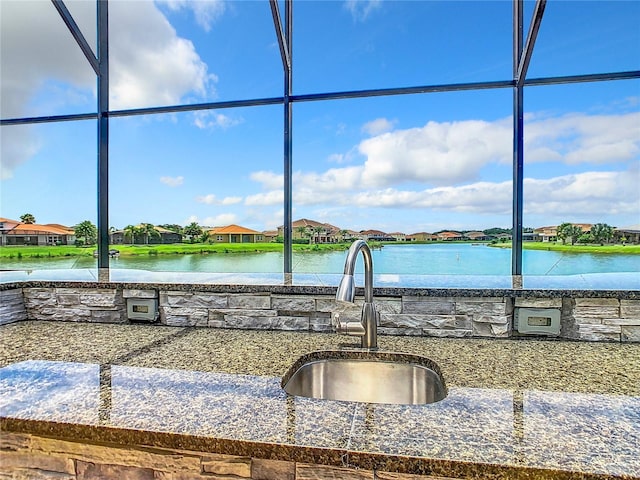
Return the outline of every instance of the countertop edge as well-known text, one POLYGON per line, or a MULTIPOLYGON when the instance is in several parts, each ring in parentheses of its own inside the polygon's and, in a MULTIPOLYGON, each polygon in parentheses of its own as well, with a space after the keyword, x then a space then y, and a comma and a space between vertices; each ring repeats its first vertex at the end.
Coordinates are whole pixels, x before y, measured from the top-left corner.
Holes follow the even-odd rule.
MULTIPOLYGON (((82 288, 128 290, 148 290, 198 292, 223 293, 262 293, 308 295, 335 295, 336 286, 269 284, 219 284, 163 283, 98 282, 80 281, 45 281, 35 280, 0 283, 0 292, 23 288, 82 288)), ((619 290, 539 289, 469 288, 428 288, 406 287, 376 287, 373 294, 378 297, 422 296, 427 297, 470 297, 499 296, 521 298, 538 297, 547 298, 577 297, 590 298, 614 298, 634 300, 640 300, 640 290, 619 290)), ((357 295, 363 295, 363 289, 358 286, 357 295)))
POLYGON ((460 478, 492 478, 517 479, 545 478, 558 480, 632 480, 640 477, 613 475, 523 466, 505 465, 366 452, 338 449, 280 444, 256 441, 229 439, 169 432, 138 430, 98 425, 88 425, 6 417, 0 417, 0 432, 26 434, 75 442, 87 443, 114 447, 155 448, 161 448, 257 458, 360 469, 389 471, 397 473, 442 476, 456 475, 460 478))

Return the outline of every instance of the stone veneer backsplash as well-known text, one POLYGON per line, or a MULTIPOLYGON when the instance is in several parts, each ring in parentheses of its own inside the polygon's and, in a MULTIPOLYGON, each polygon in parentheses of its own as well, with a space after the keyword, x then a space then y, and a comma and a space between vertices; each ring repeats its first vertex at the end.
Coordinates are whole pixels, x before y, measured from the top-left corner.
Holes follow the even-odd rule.
MULTIPOLYGON (((359 320, 362 302, 351 305, 337 304, 332 295, 308 294, 285 294, 269 292, 236 293, 150 289, 67 287, 24 287, 0 291, 0 325, 23 320, 44 320, 113 323, 127 323, 127 299, 159 299, 159 324, 171 326, 191 326, 217 328, 252 329, 327 332, 331 331, 331 312, 340 311, 342 319, 359 320)), ((514 309, 518 307, 539 308, 558 308, 561 313, 561 338, 595 341, 640 342, 640 300, 605 297, 552 297, 548 298, 523 296, 432 296, 403 294, 396 296, 377 296, 375 302, 380 314, 379 334, 451 337, 485 337, 498 338, 521 336, 513 327, 514 309)))

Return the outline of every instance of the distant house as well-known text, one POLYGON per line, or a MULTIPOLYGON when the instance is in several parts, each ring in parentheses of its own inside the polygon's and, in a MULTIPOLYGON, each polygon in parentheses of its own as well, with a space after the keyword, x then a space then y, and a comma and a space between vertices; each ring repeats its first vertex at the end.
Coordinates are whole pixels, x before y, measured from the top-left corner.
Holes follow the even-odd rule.
POLYGON ((461 233, 453 231, 446 231, 435 234, 437 237, 439 241, 457 241, 464 240, 465 238, 461 233))
POLYGON ((437 236, 427 232, 416 232, 418 233, 414 233, 407 236, 407 240, 416 242, 421 241, 419 242, 432 241, 437 240, 437 236))
MULTIPOLYGON (((534 229, 534 234, 537 234, 540 239, 544 242, 554 242, 558 240, 558 226, 545 226, 534 229)), ((580 227, 581 231, 584 233, 589 233, 593 225, 591 224, 584 224, 572 223, 571 225, 580 227)))
MULTIPOLYGON (((303 218, 292 222, 292 239, 310 239, 311 243, 337 243, 343 241, 349 236, 343 234, 341 229, 333 225, 303 218)), ((278 236, 284 237, 284 226, 278 227, 278 236)))
POLYGON ((402 242, 407 241, 407 235, 401 232, 395 232, 387 234, 391 237, 395 239, 395 241, 402 242))
POLYGON ((498 234, 496 237, 496 239, 502 242, 511 241, 512 239, 512 234, 508 233, 501 233, 503 234, 498 234))
POLYGON ((32 245, 36 246, 57 245, 66 245, 73 244, 76 238, 73 229, 59 224, 28 224, 7 219, 0 218, 0 245, 32 245))
POLYGON ((263 236, 265 242, 276 242, 278 238, 278 233, 277 229, 272 231, 264 231, 262 232, 263 236))
POLYGON ((640 244, 640 224, 617 228, 614 229, 614 238, 616 242, 622 243, 623 238, 625 239, 625 243, 636 244, 640 244))
POLYGON ((543 240, 542 239, 539 234, 538 235, 535 231, 533 232, 523 232, 522 237, 523 241, 535 241, 539 242, 543 240))
MULTIPOLYGON (((110 233, 110 243, 115 245, 116 244, 169 244, 180 243, 184 240, 182 234, 177 233, 162 227, 154 226, 153 228, 158 234, 157 236, 141 233, 134 235, 134 239, 132 240, 129 233, 125 230, 117 230, 110 233)), ((143 225, 137 225, 138 229, 143 225)))
POLYGON ((5 218, 0 217, 0 246, 6 245, 6 234, 11 230, 21 223, 20 221, 13 220, 5 218))
POLYGON ((183 240, 183 235, 162 227, 156 226, 154 228, 160 235, 160 243, 164 244, 168 244, 181 243, 183 240))
POLYGON ((534 233, 540 237, 543 242, 552 242, 557 240, 557 226, 545 226, 534 229, 534 233))
POLYGON ((209 241, 213 243, 257 243, 265 241, 263 233, 244 227, 236 225, 227 225, 229 226, 215 227, 208 231, 209 233, 209 241))
POLYGON ((593 227, 593 224, 588 224, 572 223, 572 225, 580 227, 583 233, 589 233, 593 227))
POLYGON ((486 241, 491 240, 491 236, 487 235, 483 232, 477 231, 472 231, 474 232, 469 232, 465 234, 463 236, 472 241, 486 241))
POLYGON ((377 230, 365 230, 360 232, 360 237, 367 241, 377 241, 381 242, 386 241, 395 241, 395 238, 384 232, 377 230))

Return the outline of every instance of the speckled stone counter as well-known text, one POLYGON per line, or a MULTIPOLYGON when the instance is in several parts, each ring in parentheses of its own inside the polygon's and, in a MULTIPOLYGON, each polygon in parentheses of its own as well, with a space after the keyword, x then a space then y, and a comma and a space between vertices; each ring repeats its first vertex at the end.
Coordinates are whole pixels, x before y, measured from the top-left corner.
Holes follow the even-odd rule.
POLYGON ((222 330, 131 325, 105 325, 32 321, 0 326, 0 426, 3 431, 25 433, 84 442, 174 448, 357 468, 465 478, 543 479, 640 478, 640 345, 551 341, 380 337, 381 349, 428 357, 440 366, 449 394, 441 402, 417 406, 352 403, 287 396, 280 387, 281 378, 295 359, 311 351, 340 349, 349 337, 327 334, 222 330))
MULTIPOLYGON (((261 283, 244 283, 234 282, 237 278, 226 276, 222 279, 227 283, 214 283, 186 282, 182 275, 176 275, 176 282, 168 281, 110 281, 100 282, 83 280, 79 281, 51 280, 8 281, 0 283, 0 291, 10 290, 18 288, 70 288, 79 287, 91 289, 102 289, 115 288, 120 290, 131 289, 156 289, 187 292, 194 291, 217 293, 245 293, 268 292, 278 294, 308 295, 321 294, 334 295, 336 287, 340 280, 341 275, 325 275, 323 280, 314 275, 312 279, 292 284, 285 282, 279 277, 268 283, 258 277, 261 283)), ((473 287, 459 288, 431 286, 417 287, 404 287, 400 286, 386 287, 375 286, 374 296, 400 296, 405 295, 435 297, 450 297, 463 296, 482 297, 501 296, 555 298, 565 296, 591 298, 603 298, 640 299, 640 291, 623 283, 624 288, 613 289, 569 288, 565 285, 554 288, 554 277, 545 277, 548 288, 515 288, 495 287, 477 288, 473 287)), ((361 295, 364 289, 357 287, 357 295, 361 295)), ((250 277, 243 277, 242 280, 250 280, 250 277)), ((162 276, 167 276, 165 271, 162 276)), ((383 282, 378 281, 375 285, 383 282)))

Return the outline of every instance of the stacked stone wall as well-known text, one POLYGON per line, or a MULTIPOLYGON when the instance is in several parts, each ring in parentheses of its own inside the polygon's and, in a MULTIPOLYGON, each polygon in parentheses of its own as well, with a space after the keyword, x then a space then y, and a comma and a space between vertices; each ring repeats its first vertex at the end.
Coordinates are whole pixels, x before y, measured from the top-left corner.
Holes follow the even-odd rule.
POLYGON ((23 299, 23 292, 21 288, 17 289, 13 289, 4 291, 0 291, 0 325, 21 321, 27 319, 27 314, 23 299))
POLYGON ((23 288, 24 303, 28 318, 34 320, 43 320, 108 323, 123 323, 127 321, 125 304, 121 290, 115 288, 107 289, 81 288, 23 288))
MULTIPOLYGON (((339 313, 342 321, 359 321, 363 300, 359 296, 354 304, 337 303, 332 295, 286 294, 269 292, 231 293, 173 290, 64 287, 14 289, 0 292, 0 324, 27 319, 116 323, 128 323, 126 304, 128 299, 158 299, 159 324, 170 326, 327 332, 332 331, 332 314, 339 313)), ((514 330, 514 310, 519 307, 560 309, 561 315, 561 338, 591 341, 640 342, 640 300, 605 297, 484 297, 442 297, 417 295, 377 296, 374 301, 380 314, 379 333, 391 335, 453 337, 477 337, 500 338, 518 336, 518 332, 514 330)))
POLYGON ((510 330, 510 325, 513 311, 507 298, 499 297, 431 297, 403 296, 399 306, 400 312, 382 312, 380 324, 382 333, 398 335, 419 335, 445 337, 467 337, 472 336, 495 337, 508 337, 510 330))
POLYGON ((576 298, 572 316, 576 326, 575 338, 582 340, 597 341, 606 340, 636 342, 640 342, 640 301, 610 298, 576 298))
POLYGON ((210 480, 214 479, 241 480, 309 480, 332 479, 355 480, 448 480, 443 477, 384 472, 260 458, 207 453, 185 450, 174 450, 143 446, 123 448, 116 446, 86 444, 31 435, 2 432, 0 436, 0 477, 18 480, 85 480, 103 478, 134 480, 210 480))

